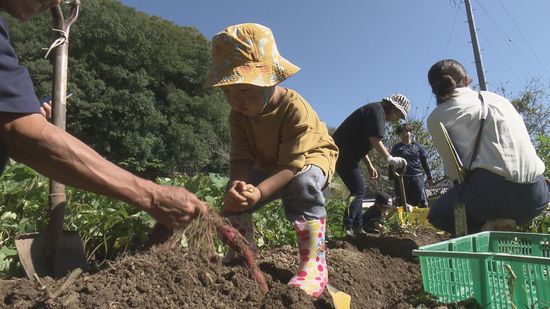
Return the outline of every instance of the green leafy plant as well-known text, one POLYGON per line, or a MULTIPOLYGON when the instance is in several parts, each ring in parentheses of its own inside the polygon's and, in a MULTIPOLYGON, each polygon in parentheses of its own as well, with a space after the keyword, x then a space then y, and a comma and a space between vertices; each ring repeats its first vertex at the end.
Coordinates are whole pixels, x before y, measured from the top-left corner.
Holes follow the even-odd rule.
MULTIPOLYGON (((135 248, 142 244, 153 221, 149 215, 121 202, 111 199, 71 188, 67 188, 67 205, 64 224, 64 229, 79 231, 89 261, 101 261, 105 259, 112 258, 129 249, 135 248)), ((0 181, 0 277, 5 277, 21 273, 21 267, 16 257, 15 244, 15 238, 16 234, 41 231, 46 225, 48 218, 48 201, 49 183, 48 179, 38 174, 31 169, 21 164, 9 164, 0 181)))

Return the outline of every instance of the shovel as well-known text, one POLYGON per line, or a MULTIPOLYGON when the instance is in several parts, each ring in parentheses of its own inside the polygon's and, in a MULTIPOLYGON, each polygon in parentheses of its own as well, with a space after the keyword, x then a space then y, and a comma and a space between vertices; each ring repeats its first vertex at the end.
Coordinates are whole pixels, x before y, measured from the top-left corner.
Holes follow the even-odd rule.
POLYGON ((403 175, 405 172, 405 168, 402 168, 400 172, 396 171, 394 171, 395 176, 398 178, 398 181, 401 193, 401 200, 403 205, 403 209, 405 212, 409 212, 413 211, 406 206, 409 204, 407 204, 405 188, 404 182, 403 175))
MULTIPOLYGON (((49 209, 49 220, 45 230, 40 233, 30 233, 16 236, 16 246, 21 263, 28 277, 32 280, 36 277, 50 276, 54 278, 60 278, 66 275, 74 269, 79 268, 87 270, 88 266, 81 241, 77 231, 63 231, 64 213, 66 203, 65 186, 60 183, 50 180, 49 209)), ((68 40, 70 27, 77 19, 80 7, 80 0, 69 1, 70 9, 68 20, 64 20, 63 13, 59 5, 51 8, 54 30, 59 34, 46 55, 46 58, 53 48, 57 48, 55 59, 53 89, 53 124, 65 131, 66 123, 66 104, 67 82, 68 50, 68 40)))
POLYGON ((327 289, 333 301, 333 303, 336 309, 349 309, 351 304, 351 296, 337 289, 331 285, 327 285, 327 289))

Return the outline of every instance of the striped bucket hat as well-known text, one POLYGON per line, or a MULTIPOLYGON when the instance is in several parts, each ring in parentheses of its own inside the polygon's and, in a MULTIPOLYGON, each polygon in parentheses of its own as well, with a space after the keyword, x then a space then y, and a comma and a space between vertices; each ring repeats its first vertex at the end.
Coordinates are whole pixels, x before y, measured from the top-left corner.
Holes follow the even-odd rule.
POLYGON ((284 58, 279 53, 272 33, 269 28, 259 24, 247 23, 231 26, 212 37, 212 63, 208 77, 204 85, 204 88, 235 84, 250 84, 262 87, 270 87, 278 84, 301 69, 284 58))
POLYGON ((408 99, 403 95, 398 93, 396 93, 384 98, 383 100, 391 103, 400 111, 402 115, 401 119, 406 119, 408 115, 408 112, 410 107, 410 103, 408 99))

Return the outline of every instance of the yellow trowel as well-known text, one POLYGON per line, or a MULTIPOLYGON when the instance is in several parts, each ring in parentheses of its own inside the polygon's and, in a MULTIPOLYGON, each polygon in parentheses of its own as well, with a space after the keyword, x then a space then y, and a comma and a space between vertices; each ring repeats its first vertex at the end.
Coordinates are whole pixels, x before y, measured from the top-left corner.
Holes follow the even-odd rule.
POLYGON ((351 300, 351 296, 341 291, 330 285, 327 286, 328 291, 332 298, 333 302, 334 305, 336 309, 350 309, 351 300))

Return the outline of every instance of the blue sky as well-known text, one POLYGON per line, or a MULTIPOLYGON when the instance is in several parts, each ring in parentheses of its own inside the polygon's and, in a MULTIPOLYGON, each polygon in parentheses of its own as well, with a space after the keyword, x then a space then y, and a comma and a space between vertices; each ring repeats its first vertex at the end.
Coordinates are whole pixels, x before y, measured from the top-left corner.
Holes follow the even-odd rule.
MULTIPOLYGON (((431 65, 440 59, 453 58, 463 63, 477 84, 477 77, 464 4, 453 0, 350 0, 326 1, 298 0, 291 1, 239 0, 228 1, 212 0, 191 1, 171 0, 121 0, 125 4, 149 14, 159 16, 180 25, 195 27, 208 38, 230 25, 246 22, 260 23, 272 28, 279 50, 284 57, 301 67, 301 71, 286 81, 282 85, 296 90, 304 96, 329 126, 336 127, 354 110, 361 105, 378 100, 394 92, 401 92, 409 98, 412 104, 412 119, 424 119, 435 106, 426 76, 431 65)), ((530 79, 538 79, 544 87, 550 86, 550 0, 471 0, 489 90, 494 90, 503 83, 511 93, 516 93, 525 87, 530 79)))

